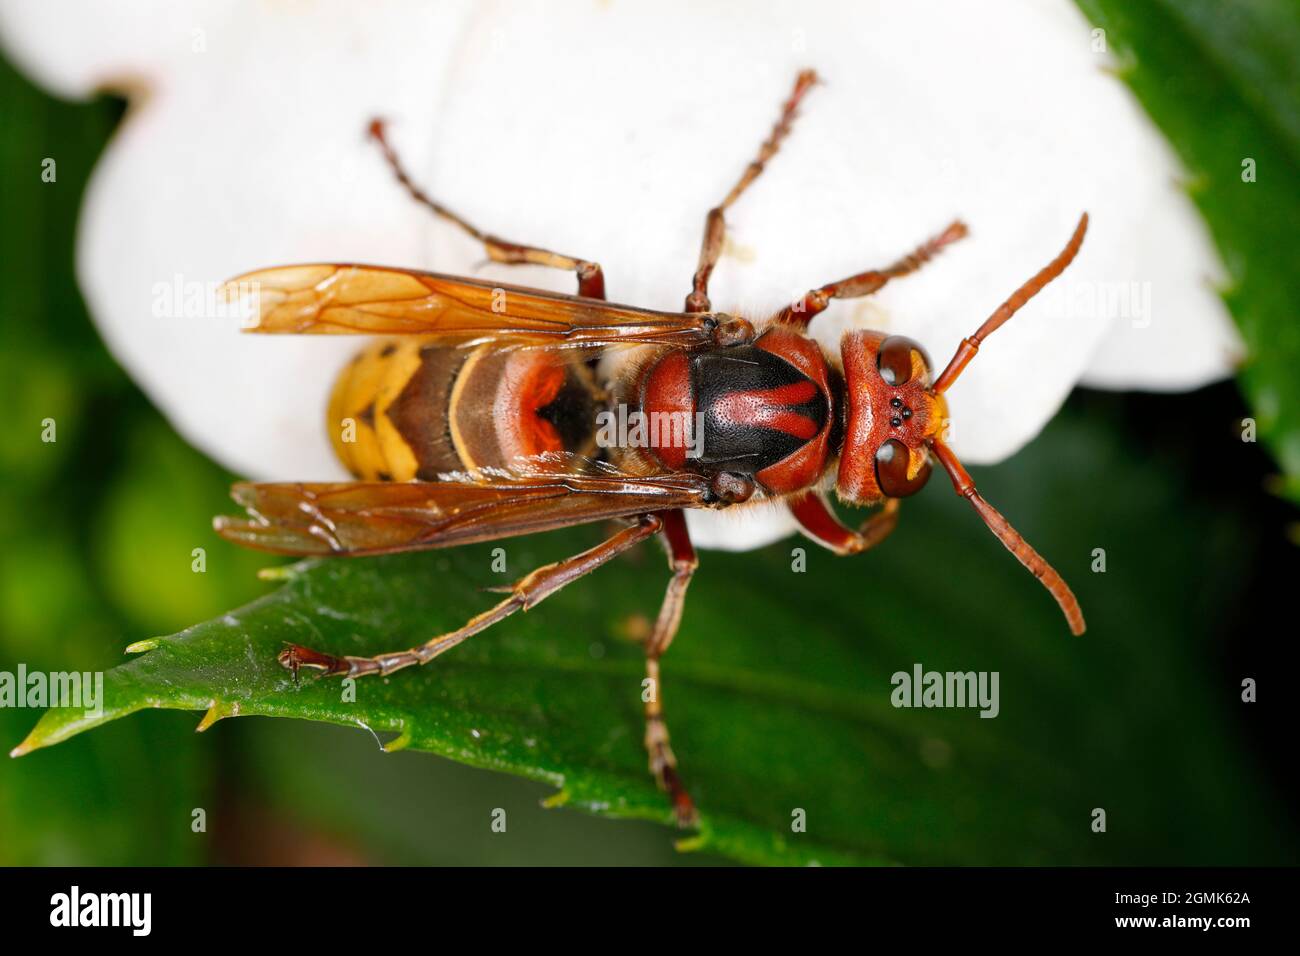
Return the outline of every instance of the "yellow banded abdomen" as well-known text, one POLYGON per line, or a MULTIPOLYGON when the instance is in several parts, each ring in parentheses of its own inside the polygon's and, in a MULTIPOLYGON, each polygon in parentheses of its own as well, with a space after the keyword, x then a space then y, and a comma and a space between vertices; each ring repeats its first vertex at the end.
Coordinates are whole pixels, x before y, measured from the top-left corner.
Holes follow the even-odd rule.
POLYGON ((431 344, 425 339, 380 340, 363 350, 341 373, 330 398, 326 421, 336 453, 353 475, 362 480, 436 480, 441 473, 507 466, 521 457, 562 450, 588 456, 594 451, 595 413, 602 403, 589 369, 575 353, 541 349, 504 349, 490 344, 471 348, 431 344))

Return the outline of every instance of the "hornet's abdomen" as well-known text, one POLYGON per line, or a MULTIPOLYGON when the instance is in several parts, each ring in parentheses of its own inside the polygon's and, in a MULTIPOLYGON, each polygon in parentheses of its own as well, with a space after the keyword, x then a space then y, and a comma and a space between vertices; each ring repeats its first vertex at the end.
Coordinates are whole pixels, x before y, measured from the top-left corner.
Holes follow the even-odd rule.
POLYGON ((593 449, 597 399, 590 372, 572 353, 534 349, 458 348, 408 339, 375 343, 357 356, 338 378, 329 405, 327 425, 338 457, 355 476, 364 480, 437 480, 439 474, 508 467, 515 459, 550 452, 590 453, 593 449))

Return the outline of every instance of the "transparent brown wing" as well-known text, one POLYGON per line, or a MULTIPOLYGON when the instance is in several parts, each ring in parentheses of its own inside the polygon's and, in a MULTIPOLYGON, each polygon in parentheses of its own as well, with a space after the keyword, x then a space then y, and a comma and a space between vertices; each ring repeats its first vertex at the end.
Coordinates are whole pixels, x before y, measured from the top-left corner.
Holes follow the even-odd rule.
POLYGON ((261 550, 293 555, 367 555, 455 546, 668 509, 706 507, 711 503, 707 479, 687 474, 640 477, 604 474, 435 482, 239 483, 232 489, 232 497, 250 513, 248 519, 218 517, 213 526, 226 539, 261 550))
POLYGON ((710 341, 718 319, 708 313, 662 313, 580 297, 397 268, 342 264, 317 264, 273 268, 245 274, 227 283, 227 294, 241 299, 257 318, 250 331, 266 333, 343 333, 384 335, 403 334, 437 337, 463 343, 499 339, 527 345, 600 346, 618 343, 662 344, 689 347, 710 341))

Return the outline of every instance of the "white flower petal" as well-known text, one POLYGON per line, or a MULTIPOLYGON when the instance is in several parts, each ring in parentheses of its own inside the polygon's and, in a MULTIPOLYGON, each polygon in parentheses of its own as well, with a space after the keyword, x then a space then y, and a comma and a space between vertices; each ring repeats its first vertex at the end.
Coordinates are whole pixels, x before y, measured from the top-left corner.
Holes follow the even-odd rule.
MULTIPOLYGON (((1081 383, 1099 388, 1177 391, 1197 388, 1228 376, 1243 360, 1246 348, 1216 289, 1226 280, 1204 222, 1188 202, 1153 202, 1151 213, 1140 225, 1142 249, 1149 251, 1143 260, 1143 278, 1132 291, 1127 308, 1122 295, 1102 307, 1109 307, 1115 316, 1110 328, 1091 357, 1081 383)), ((1176 191, 1179 187, 1171 178, 1167 189, 1176 191)), ((1124 293, 1123 287, 1112 287, 1110 291, 1124 293)))
POLYGON ((123 3, 95 3, 84 0, 0 0, 0 37, 6 54, 32 78, 62 96, 80 98, 102 88, 130 87, 136 90, 169 74, 178 59, 189 54, 196 42, 204 42, 208 27, 225 22, 238 5, 194 0, 135 0, 123 3))
POLYGON ((109 348, 186 438, 229 467, 254 478, 344 478, 324 432, 323 417, 329 386, 358 341, 240 336, 233 323, 201 318, 155 318, 157 287, 178 282, 214 284, 251 268, 282 262, 349 259, 429 266, 424 249, 429 219, 400 194, 364 131, 369 118, 393 111, 430 128, 463 9, 447 5, 434 12, 418 2, 391 3, 364 11, 346 2, 315 6, 249 4, 241 17, 208 29, 203 52, 187 53, 135 108, 93 176, 80 227, 78 265, 81 285, 109 348), (421 57, 403 54, 410 42, 406 30, 423 37, 421 57), (255 16, 257 31, 245 26, 255 16))
POLYGON ((687 521, 693 543, 699 548, 734 551, 745 551, 765 546, 795 533, 798 527, 791 512, 780 502, 765 502, 739 509, 718 512, 702 511, 687 511, 687 521))

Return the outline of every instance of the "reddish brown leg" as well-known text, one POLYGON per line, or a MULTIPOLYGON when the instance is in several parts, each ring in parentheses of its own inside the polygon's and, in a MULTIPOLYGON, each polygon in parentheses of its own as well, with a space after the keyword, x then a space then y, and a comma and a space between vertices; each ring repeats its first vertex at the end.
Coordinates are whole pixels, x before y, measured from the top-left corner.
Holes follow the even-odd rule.
POLYGON ((452 223, 483 244, 490 259, 494 261, 509 264, 535 264, 574 272, 578 280, 578 295, 591 298, 605 299, 604 275, 599 264, 538 248, 507 241, 483 232, 451 210, 430 197, 411 179, 386 137, 383 120, 375 119, 370 124, 369 131, 379 144, 388 163, 399 182, 414 199, 440 217, 452 223))
POLYGON ((681 509, 656 513, 662 520, 672 577, 669 582, 653 632, 646 642, 646 677, 649 682, 645 702, 645 744, 649 758, 650 769, 660 787, 670 795, 678 826, 685 827, 693 825, 697 818, 696 809, 677 772, 675 757, 670 746, 669 734, 663 714, 659 662, 662 655, 671 644, 681 620, 686 592, 698 564, 698 560, 681 509))
POLYGON ((816 491, 810 491, 789 501, 788 506, 806 535, 841 556, 860 553, 877 545, 895 529, 897 522, 899 499, 886 498, 881 510, 872 515, 856 530, 847 527, 836 517, 824 495, 816 491))
POLYGON ((779 320, 806 326, 813 317, 826 309, 832 299, 858 298, 876 292, 892 279, 908 275, 918 270, 945 246, 966 236, 968 228, 960 221, 954 221, 940 234, 928 240, 911 253, 885 269, 867 271, 813 290, 780 314, 779 320))
POLYGON ((300 668, 318 670, 324 674, 354 677, 369 674, 388 674, 411 665, 424 664, 519 610, 528 610, 566 585, 584 576, 640 542, 657 534, 664 526, 663 518, 654 514, 641 516, 636 525, 622 529, 600 544, 573 557, 544 566, 523 577, 510 588, 510 596, 494 607, 476 616, 459 629, 437 637, 416 648, 369 657, 335 656, 291 644, 279 654, 279 663, 296 674, 300 668))
POLYGON ((747 167, 742 176, 720 204, 708 212, 698 267, 693 277, 692 292, 686 297, 685 312, 711 312, 712 308, 707 289, 709 280, 722 251, 725 237, 725 210, 733 204, 762 172, 766 164, 778 151, 782 142, 789 133, 799 104, 807 92, 818 80, 813 70, 805 70, 798 75, 793 91, 783 106, 781 114, 767 140, 761 145, 758 155, 747 167))

